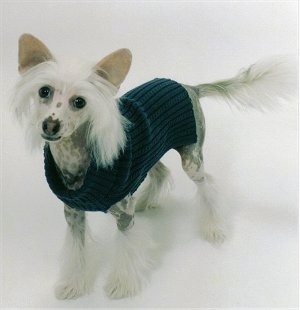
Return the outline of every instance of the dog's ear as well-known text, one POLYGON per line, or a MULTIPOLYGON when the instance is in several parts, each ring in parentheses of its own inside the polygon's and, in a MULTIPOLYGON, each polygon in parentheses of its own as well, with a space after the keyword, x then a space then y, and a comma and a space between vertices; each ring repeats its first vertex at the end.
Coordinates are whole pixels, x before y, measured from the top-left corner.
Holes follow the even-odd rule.
POLYGON ((110 54, 97 63, 94 69, 96 73, 110 82, 115 86, 119 87, 124 80, 130 68, 132 59, 132 55, 129 49, 120 49, 110 54))
POLYGON ((26 72, 29 69, 43 62, 50 60, 55 60, 48 48, 39 40, 30 34, 23 34, 19 39, 19 72, 22 73, 26 72))

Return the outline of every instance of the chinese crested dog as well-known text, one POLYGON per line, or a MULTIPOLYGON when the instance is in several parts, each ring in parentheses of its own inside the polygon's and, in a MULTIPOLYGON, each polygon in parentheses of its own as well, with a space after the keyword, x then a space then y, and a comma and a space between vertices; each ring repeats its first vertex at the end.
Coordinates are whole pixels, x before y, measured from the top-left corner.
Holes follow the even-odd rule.
POLYGON ((198 188, 197 205, 199 212, 199 227, 202 237, 211 242, 222 242, 226 236, 226 219, 204 170, 202 149, 205 135, 205 120, 198 98, 214 96, 238 107, 250 107, 260 110, 266 110, 289 96, 294 82, 289 73, 289 68, 281 59, 259 62, 240 72, 233 78, 195 86, 189 86, 164 78, 156 78, 135 88, 118 99, 116 95, 130 68, 132 57, 129 49, 120 49, 91 65, 69 65, 56 59, 50 51, 40 40, 29 34, 23 34, 19 41, 19 66, 20 78, 16 84, 12 100, 12 106, 18 118, 25 123, 27 137, 33 147, 43 145, 46 179, 52 191, 64 204, 64 213, 68 226, 65 244, 65 255, 61 268, 61 276, 56 289, 56 296, 60 299, 76 298, 92 291, 93 277, 89 268, 86 246, 87 236, 86 211, 102 211, 110 214, 115 218, 117 226, 116 252, 112 260, 112 268, 105 286, 106 293, 113 299, 136 295, 140 291, 151 267, 151 256, 153 244, 151 236, 134 224, 134 213, 157 205, 168 184, 169 170, 159 159, 170 149, 175 149, 181 156, 183 169, 198 188), (141 194, 136 197, 136 191, 142 183, 146 185, 141 194))

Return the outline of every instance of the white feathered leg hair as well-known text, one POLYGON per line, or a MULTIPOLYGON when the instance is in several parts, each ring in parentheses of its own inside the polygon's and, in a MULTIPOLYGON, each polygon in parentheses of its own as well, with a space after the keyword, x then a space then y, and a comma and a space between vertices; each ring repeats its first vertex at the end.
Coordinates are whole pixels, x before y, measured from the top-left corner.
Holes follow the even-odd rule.
POLYGON ((63 254, 60 273, 60 278, 56 286, 55 291, 56 297, 59 299, 75 299, 90 292, 95 280, 95 270, 91 270, 91 266, 89 259, 87 244, 87 232, 85 212, 69 208, 68 206, 65 206, 65 217, 68 224, 63 254))
POLYGON ((139 224, 134 224, 135 200, 131 197, 127 197, 109 210, 112 215, 116 218, 118 228, 113 245, 112 269, 109 275, 106 283, 105 290, 108 296, 115 299, 134 296, 142 290, 143 286, 147 283, 148 273, 151 269, 152 265, 153 250, 155 249, 155 245, 148 227, 140 227, 139 224))

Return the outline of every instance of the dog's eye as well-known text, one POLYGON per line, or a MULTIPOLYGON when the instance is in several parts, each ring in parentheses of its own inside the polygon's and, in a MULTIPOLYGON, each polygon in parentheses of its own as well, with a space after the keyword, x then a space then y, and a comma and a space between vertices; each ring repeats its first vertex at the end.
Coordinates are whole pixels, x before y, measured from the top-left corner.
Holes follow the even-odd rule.
POLYGON ((49 98, 51 94, 51 88, 47 86, 44 86, 40 88, 39 91, 39 96, 42 98, 49 98))
POLYGON ((78 109, 82 109, 86 104, 85 98, 84 100, 82 97, 75 97, 77 98, 73 99, 72 103, 75 108, 78 109))

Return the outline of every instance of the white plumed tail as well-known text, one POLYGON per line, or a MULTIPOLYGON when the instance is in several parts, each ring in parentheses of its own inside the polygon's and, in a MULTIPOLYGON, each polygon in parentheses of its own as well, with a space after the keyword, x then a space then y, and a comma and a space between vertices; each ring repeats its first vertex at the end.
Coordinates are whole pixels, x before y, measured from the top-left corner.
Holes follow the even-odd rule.
POLYGON ((282 55, 281 57, 276 57, 266 60, 259 61, 248 68, 240 71, 234 78, 223 80, 208 84, 203 84, 193 87, 197 92, 200 98, 203 97, 215 97, 224 100, 231 105, 234 105, 238 108, 243 108, 248 107, 263 111, 271 109, 279 104, 279 102, 283 100, 289 100, 293 98, 297 92, 297 63, 282 55))

